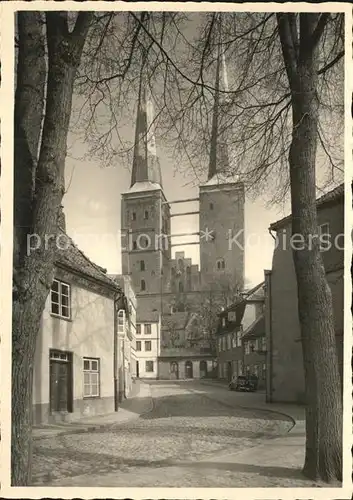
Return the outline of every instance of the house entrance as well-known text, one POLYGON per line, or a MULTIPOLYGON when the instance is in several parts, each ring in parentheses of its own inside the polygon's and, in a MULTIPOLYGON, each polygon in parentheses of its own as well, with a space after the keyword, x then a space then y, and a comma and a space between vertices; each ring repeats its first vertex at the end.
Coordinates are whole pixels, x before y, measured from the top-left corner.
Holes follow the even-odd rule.
POLYGON ((171 378, 174 379, 178 380, 179 378, 179 370, 178 363, 176 362, 172 362, 170 366, 171 378))
POLYGON ((191 361, 186 361, 185 364, 185 378, 189 379, 193 378, 193 366, 191 361))
POLYGON ((73 404, 72 399, 72 357, 71 353, 59 351, 50 350, 50 413, 57 412, 72 412, 72 408, 73 404))
POLYGON ((201 361, 200 362, 200 378, 206 378, 207 376, 207 361, 203 360, 201 361))

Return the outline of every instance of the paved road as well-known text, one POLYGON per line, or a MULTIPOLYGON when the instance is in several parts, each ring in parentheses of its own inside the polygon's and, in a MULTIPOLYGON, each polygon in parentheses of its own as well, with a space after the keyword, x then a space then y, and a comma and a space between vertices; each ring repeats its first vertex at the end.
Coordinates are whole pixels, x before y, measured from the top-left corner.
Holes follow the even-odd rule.
POLYGON ((223 463, 221 458, 267 442, 272 438, 288 432, 292 425, 291 421, 271 412, 245 409, 238 406, 239 402, 244 405, 244 396, 195 383, 159 382, 151 383, 151 392, 154 404, 151 412, 134 421, 120 424, 113 428, 82 434, 53 437, 36 441, 33 468, 33 485, 71 486, 132 487, 214 487, 265 486, 263 476, 256 471, 250 474, 223 463), (235 406, 231 408, 222 403, 222 397, 224 402, 235 406))

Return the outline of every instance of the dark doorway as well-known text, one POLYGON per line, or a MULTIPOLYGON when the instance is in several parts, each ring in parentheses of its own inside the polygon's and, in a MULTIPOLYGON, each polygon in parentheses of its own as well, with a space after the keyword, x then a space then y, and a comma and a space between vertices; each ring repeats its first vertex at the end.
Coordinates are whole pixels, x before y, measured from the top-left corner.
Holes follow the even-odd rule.
POLYGON ((230 382, 232 378, 232 363, 229 361, 227 364, 227 378, 228 382, 230 382))
POLYGON ((185 378, 188 379, 192 379, 193 377, 193 365, 191 361, 186 361, 185 364, 185 378))
POLYGON ((171 362, 170 365, 170 369, 171 379, 175 379, 178 380, 179 378, 179 370, 178 363, 176 362, 171 362))
POLYGON ((139 361, 136 361, 136 378, 139 378, 139 361))
POLYGON ((51 350, 50 353, 50 413, 57 412, 72 412, 73 403, 72 398, 72 387, 73 383, 72 378, 72 357, 71 353, 51 350))
POLYGON ((201 360, 200 363, 200 378, 206 378, 207 376, 207 361, 203 360, 201 360))

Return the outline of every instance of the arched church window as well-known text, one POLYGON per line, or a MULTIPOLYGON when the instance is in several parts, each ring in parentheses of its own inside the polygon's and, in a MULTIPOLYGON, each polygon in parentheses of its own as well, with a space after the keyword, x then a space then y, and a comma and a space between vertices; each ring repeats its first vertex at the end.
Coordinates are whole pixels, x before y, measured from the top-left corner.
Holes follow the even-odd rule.
POLYGON ((141 280, 141 291, 145 291, 146 289, 146 285, 145 280, 141 280))
POLYGON ((220 270, 225 269, 225 263, 224 259, 218 259, 216 265, 217 265, 217 269, 220 270))
POLYGON ((182 259, 178 259, 178 266, 181 268, 183 265, 183 260, 182 259))

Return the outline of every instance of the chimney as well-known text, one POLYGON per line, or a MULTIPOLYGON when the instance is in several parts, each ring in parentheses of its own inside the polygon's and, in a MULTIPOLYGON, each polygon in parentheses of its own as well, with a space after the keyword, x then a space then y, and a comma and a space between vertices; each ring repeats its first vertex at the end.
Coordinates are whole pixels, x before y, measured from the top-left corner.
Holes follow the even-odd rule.
POLYGON ((65 215, 63 211, 63 207, 64 206, 60 205, 58 215, 58 228, 65 232, 66 232, 66 224, 65 215))

